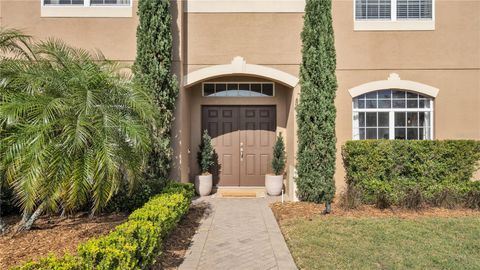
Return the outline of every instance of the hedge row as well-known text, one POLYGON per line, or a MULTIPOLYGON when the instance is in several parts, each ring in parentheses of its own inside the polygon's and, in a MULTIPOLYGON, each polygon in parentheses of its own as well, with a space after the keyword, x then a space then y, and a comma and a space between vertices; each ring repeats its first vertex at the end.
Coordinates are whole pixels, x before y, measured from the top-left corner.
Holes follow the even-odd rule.
POLYGON ((114 231, 104 236, 89 241, 79 246, 77 256, 66 255, 62 257, 58 257, 51 255, 36 262, 29 262, 20 267, 14 269, 24 270, 37 269, 81 270, 88 269, 145 269, 152 265, 159 254, 162 240, 176 225, 182 217, 188 210, 194 192, 193 185, 188 184, 170 183, 161 194, 154 197, 141 208, 137 209, 128 217, 128 221, 116 227, 114 231))
POLYGON ((480 181, 471 181, 474 173, 478 168, 480 157, 480 141, 468 140, 420 141, 380 140, 366 140, 362 141, 349 141, 343 147, 342 152, 348 187, 346 199, 346 203, 353 207, 357 204, 362 203, 375 204, 381 208, 397 205, 412 208, 416 208, 426 204, 437 206, 454 207, 463 204, 472 208, 480 208, 480 181))

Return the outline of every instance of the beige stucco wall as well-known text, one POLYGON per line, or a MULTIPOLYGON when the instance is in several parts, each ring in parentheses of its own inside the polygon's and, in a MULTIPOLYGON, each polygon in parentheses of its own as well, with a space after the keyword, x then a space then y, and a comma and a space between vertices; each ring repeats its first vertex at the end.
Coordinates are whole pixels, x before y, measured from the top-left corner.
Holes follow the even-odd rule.
MULTIPOLYGON (((333 13, 337 55, 337 65, 338 89, 336 102, 338 115, 337 120, 338 156, 336 180, 340 191, 343 186, 344 174, 340 157, 340 146, 352 137, 351 98, 348 92, 349 88, 371 81, 385 80, 391 72, 398 73, 402 79, 421 82, 441 89, 435 103, 434 133, 436 139, 480 139, 480 114, 478 108, 480 104, 480 0, 458 0, 452 1, 436 0, 436 18, 434 31, 353 31, 353 0, 334 0, 333 13)), ((204 67, 230 63, 235 56, 241 56, 250 64, 265 65, 298 76, 301 53, 302 14, 293 12, 273 13, 184 13, 182 3, 178 2, 171 7, 174 18, 174 70, 182 85, 183 75, 204 67)), ((90 49, 100 49, 110 59, 131 63, 135 57, 135 33, 138 20, 136 13, 136 0, 133 5, 133 16, 129 18, 40 18, 40 0, 0 0, 0 25, 22 29, 38 38, 58 37, 75 46, 90 49)), ((204 102, 195 89, 198 85, 188 89, 181 88, 175 115, 176 119, 173 132, 175 156, 172 173, 172 178, 187 181, 195 171, 196 162, 191 157, 198 142, 199 134, 194 117, 198 117, 190 106, 204 102)), ((294 103, 299 87, 292 94, 286 94, 281 102, 285 108, 285 123, 289 164, 294 162, 293 153, 296 149, 294 103)), ((233 100, 221 99, 221 102, 239 103, 252 101, 239 99, 233 100)), ((292 93, 292 89, 279 92, 292 93)))

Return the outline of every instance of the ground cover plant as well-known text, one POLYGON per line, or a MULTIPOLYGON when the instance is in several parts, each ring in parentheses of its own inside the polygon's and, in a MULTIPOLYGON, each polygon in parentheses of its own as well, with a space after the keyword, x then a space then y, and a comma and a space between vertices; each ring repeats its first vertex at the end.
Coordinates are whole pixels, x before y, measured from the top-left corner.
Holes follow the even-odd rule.
POLYGON ((480 221, 480 212, 469 209, 455 209, 429 208, 419 211, 404 209, 381 210, 372 206, 364 206, 360 209, 347 211, 343 210, 339 207, 335 207, 330 216, 321 215, 323 208, 315 204, 295 203, 282 204, 278 203, 272 207, 288 246, 299 269, 480 269, 480 229, 478 225, 480 221))
POLYGON ((147 269, 153 265, 160 252, 164 238, 174 229, 180 220, 189 210, 191 199, 194 193, 193 184, 169 183, 161 194, 154 197, 141 208, 137 209, 128 217, 128 221, 116 227, 114 231, 102 237, 92 239, 78 247, 77 255, 73 256, 68 254, 62 257, 52 256, 42 259, 37 262, 29 262, 15 269, 117 269, 147 269))
POLYGON ((471 140, 419 141, 404 141, 368 140, 366 141, 351 141, 346 143, 342 150, 348 188, 343 199, 344 205, 353 208, 362 203, 373 204, 380 208, 385 208, 395 205, 411 208, 418 208, 427 205, 452 208, 457 207, 465 207, 480 209, 480 181, 474 181, 473 174, 479 168, 480 154, 480 142, 471 140))

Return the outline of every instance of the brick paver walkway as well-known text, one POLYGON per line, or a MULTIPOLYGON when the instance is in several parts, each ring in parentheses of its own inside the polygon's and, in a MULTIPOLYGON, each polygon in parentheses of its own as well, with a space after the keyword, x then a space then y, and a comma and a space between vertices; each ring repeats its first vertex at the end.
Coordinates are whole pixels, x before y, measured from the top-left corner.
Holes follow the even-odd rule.
POLYGON ((179 269, 186 270, 203 269, 207 270, 222 269, 230 270, 239 269, 260 269, 297 269, 271 210, 268 206, 267 199, 261 198, 237 199, 231 198, 200 199, 210 204, 211 208, 211 213, 203 219, 183 262, 179 269))

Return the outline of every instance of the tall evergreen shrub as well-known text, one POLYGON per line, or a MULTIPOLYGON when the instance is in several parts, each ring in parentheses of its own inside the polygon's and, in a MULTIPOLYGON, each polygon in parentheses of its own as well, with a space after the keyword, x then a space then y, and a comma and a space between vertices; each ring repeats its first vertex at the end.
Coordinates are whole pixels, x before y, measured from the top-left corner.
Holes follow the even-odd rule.
POLYGON ((156 126, 152 127, 153 145, 154 146, 149 160, 149 165, 147 171, 148 177, 153 178, 166 179, 168 176, 172 154, 170 133, 173 121, 173 117, 176 99, 178 95, 178 84, 176 78, 172 72, 172 35, 171 31, 172 17, 170 11, 170 1, 166 0, 141 0, 138 7, 139 23, 137 30, 137 54, 134 68, 135 80, 139 85, 152 94, 154 98, 159 112, 159 116, 156 126))
POLYGON ((335 193, 335 184, 334 179, 336 152, 335 124, 336 110, 334 102, 336 93, 337 85, 335 72, 336 68, 336 56, 334 44, 334 35, 332 25, 332 5, 331 0, 307 0, 305 10, 303 31, 301 36, 303 44, 302 51, 302 62, 300 72, 300 80, 301 86, 300 101, 297 107, 298 129, 298 175, 297 184, 299 197, 303 200, 319 203, 326 202, 327 212, 335 193))

